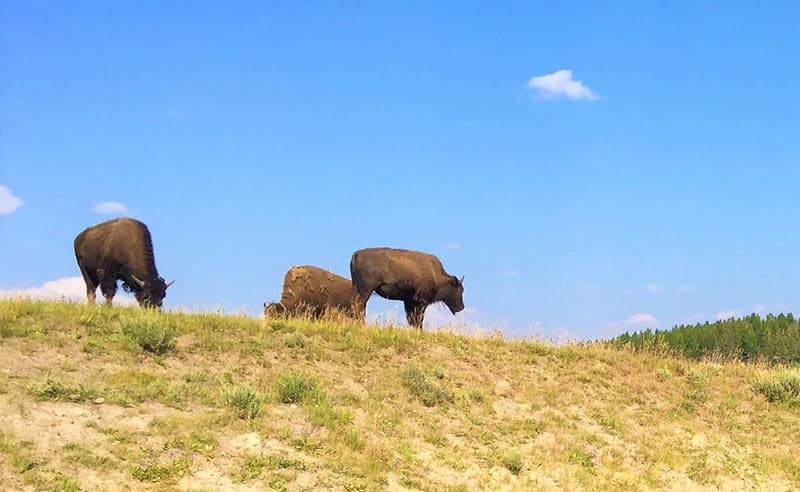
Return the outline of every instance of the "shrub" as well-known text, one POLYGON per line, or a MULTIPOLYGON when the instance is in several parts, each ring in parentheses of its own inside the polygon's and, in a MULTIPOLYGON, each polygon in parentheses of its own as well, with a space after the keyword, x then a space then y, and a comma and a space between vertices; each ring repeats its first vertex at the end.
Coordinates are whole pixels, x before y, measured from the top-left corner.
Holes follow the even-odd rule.
POLYGON ((307 402, 310 400, 319 400, 327 396, 321 388, 316 380, 298 371, 292 370, 285 373, 280 376, 277 384, 278 399, 282 404, 307 402))
POLYGON ((755 390, 763 395, 771 402, 782 402, 796 405, 800 405, 800 369, 784 369, 784 370, 764 372, 758 375, 755 379, 752 384, 755 390))
POLYGON ((56 401, 65 399, 73 401, 85 401, 93 399, 97 396, 96 391, 83 385, 71 386, 64 383, 58 378, 48 373, 39 383, 33 385, 28 388, 31 394, 37 399, 43 401, 56 401))
POLYGON ((181 457, 171 462, 163 464, 151 464, 136 466, 131 469, 132 476, 138 480, 144 482, 158 482, 171 480, 184 474, 189 468, 189 463, 186 457, 181 457))
POLYGON ((516 476, 522 471, 523 465, 522 456, 519 451, 512 451, 504 456, 501 461, 503 466, 516 476))
POLYGON ((168 317, 162 316, 158 311, 150 310, 144 310, 144 311, 122 321, 122 332, 132 340, 144 350, 150 352, 157 354, 162 354, 173 348, 174 344, 174 340, 178 332, 174 322, 170 321, 168 317))
POLYGON ((297 331, 286 335, 283 340, 285 345, 289 348, 300 347, 300 348, 304 347, 305 343, 304 336, 301 332, 297 331))
POLYGON ((224 387, 224 400, 226 404, 235 408, 237 412, 237 417, 245 419, 252 419, 260 414, 265 398, 260 392, 246 385, 231 384, 224 387))
POLYGON ((684 392, 681 406, 685 411, 690 412, 696 411, 697 407, 706 402, 708 398, 707 386, 709 382, 710 378, 708 373, 700 369, 693 369, 684 374, 688 387, 684 392))
POLYGON ((570 453, 569 457, 569 461, 587 468, 593 467, 593 462, 592 455, 588 453, 582 449, 578 448, 574 448, 570 453))
POLYGON ((444 383, 444 375, 441 370, 433 371, 428 371, 414 364, 410 364, 405 367, 402 372, 402 381, 404 386, 414 395, 419 398, 423 405, 430 407, 454 402, 454 393, 446 387, 444 383))

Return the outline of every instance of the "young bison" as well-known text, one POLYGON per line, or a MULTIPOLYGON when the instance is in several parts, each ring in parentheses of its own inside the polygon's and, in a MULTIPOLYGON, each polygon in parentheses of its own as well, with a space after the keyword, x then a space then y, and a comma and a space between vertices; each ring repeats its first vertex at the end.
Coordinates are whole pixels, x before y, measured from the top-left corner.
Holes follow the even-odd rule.
POLYGON ((350 280, 318 267, 307 265, 305 266, 294 266, 287 271, 284 278, 281 297, 278 303, 264 303, 264 313, 266 317, 309 315, 318 318, 332 310, 337 310, 351 317, 354 293, 352 284, 350 280))

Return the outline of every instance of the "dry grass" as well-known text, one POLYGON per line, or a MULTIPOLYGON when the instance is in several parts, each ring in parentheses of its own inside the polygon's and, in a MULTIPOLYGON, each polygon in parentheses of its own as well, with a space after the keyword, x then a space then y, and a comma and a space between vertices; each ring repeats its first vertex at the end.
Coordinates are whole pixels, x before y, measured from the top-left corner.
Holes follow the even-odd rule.
POLYGON ((798 489, 800 482, 796 445, 800 440, 800 410, 794 401, 796 370, 720 361, 692 362, 664 354, 614 350, 599 344, 560 346, 415 331, 393 327, 359 326, 346 320, 275 319, 270 321, 210 314, 163 314, 147 321, 149 334, 168 326, 175 330, 167 351, 146 351, 122 330, 143 315, 138 309, 20 301, 0 301, 0 429, 0 482, 9 487, 53 490, 178 488, 216 490, 245 486, 257 489, 298 490, 375 490, 688 489, 699 487, 738 489, 798 489))

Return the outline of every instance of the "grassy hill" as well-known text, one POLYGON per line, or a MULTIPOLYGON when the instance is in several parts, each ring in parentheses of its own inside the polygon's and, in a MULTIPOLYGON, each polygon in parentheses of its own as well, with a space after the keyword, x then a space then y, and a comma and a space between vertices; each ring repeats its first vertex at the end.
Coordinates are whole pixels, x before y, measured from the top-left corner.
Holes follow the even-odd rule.
POLYGON ((787 490, 800 488, 800 407, 794 383, 800 379, 797 369, 682 359, 655 353, 615 349, 601 344, 559 346, 456 335, 303 320, 266 321, 209 314, 149 313, 138 309, 0 300, 0 482, 8 489, 74 490, 163 489, 202 490, 517 490, 705 488, 787 490))

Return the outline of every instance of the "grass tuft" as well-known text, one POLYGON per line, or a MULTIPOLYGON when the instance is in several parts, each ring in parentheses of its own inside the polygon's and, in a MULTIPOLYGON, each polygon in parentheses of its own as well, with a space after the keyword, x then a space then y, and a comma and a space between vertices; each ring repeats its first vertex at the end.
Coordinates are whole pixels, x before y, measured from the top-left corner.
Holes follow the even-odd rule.
POLYGON ((265 398, 263 394, 247 385, 237 384, 229 384, 224 387, 223 394, 225 404, 235 408, 238 417, 244 419, 250 420, 258 416, 261 412, 265 398))
POLYGON ((786 369, 762 372, 755 377, 752 383, 753 387, 757 392, 762 394, 771 402, 777 402, 788 403, 794 405, 800 405, 800 369, 795 368, 791 369, 786 369))
POLYGON ((431 407, 444 404, 453 403, 454 399, 454 394, 445 384, 444 380, 445 378, 440 369, 430 370, 426 370, 415 364, 409 364, 403 370, 401 374, 403 385, 426 406, 431 407))
POLYGON ((289 348, 293 348, 297 347, 302 348, 305 346, 305 339, 303 333, 296 331, 286 335, 283 340, 285 345, 289 348))
POLYGON ((47 373, 41 381, 28 387, 29 391, 37 400, 44 401, 55 401, 66 400, 78 402, 88 401, 94 399, 97 395, 96 391, 83 385, 73 386, 63 383, 59 378, 47 373))
POLYGON ((521 472, 523 467, 523 463, 522 456, 520 452, 515 450, 503 456, 501 461, 503 466, 516 476, 521 472))
POLYGON ((305 470, 305 466, 302 462, 281 456, 273 455, 246 455, 244 459, 241 469, 234 477, 235 482, 245 482, 260 477, 264 470, 288 469, 305 470))
POLYGON ((299 403, 312 400, 320 399, 321 389, 318 382, 314 379, 298 371, 290 370, 279 377, 277 385, 278 400, 283 404, 299 403))
POLYGON ((159 482, 170 481, 183 475, 189 468, 189 462, 184 456, 173 461, 163 464, 152 464, 135 466, 131 470, 132 476, 138 480, 144 482, 159 482))
POLYGON ((174 347, 174 339, 178 333, 177 328, 170 318, 154 310, 143 310, 123 319, 121 324, 122 332, 144 350, 158 355, 163 354, 170 350, 174 347))

